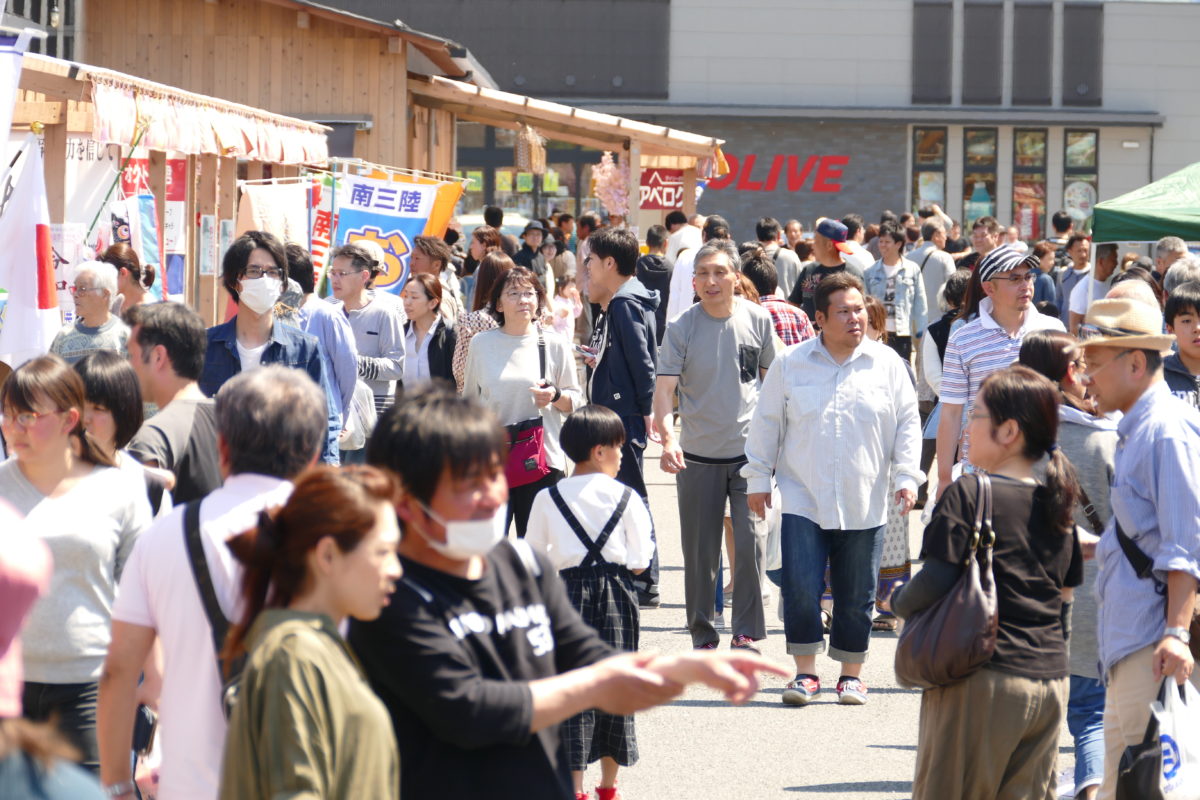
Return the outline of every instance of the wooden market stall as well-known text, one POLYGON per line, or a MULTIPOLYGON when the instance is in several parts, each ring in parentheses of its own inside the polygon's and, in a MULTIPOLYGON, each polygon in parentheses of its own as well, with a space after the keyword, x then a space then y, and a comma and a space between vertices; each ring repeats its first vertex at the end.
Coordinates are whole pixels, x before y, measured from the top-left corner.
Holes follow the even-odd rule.
MULTIPOLYGON (((408 84, 414 106, 453 114, 455 118, 519 131, 528 125, 544 137, 617 153, 630 165, 628 197, 639 198, 642 168, 682 169, 684 178, 683 209, 689 216, 695 212, 696 179, 724 173, 724 159, 719 150, 725 141, 720 139, 492 89, 438 76, 410 75, 408 84)), ((645 231, 645 220, 630 219, 630 223, 645 231)))
POLYGON ((159 242, 163 243, 162 224, 167 188, 168 152, 186 157, 185 266, 184 293, 186 302, 199 311, 207 325, 220 321, 225 304, 221 286, 217 231, 225 220, 231 226, 236 216, 238 165, 244 162, 260 174, 265 166, 276 178, 296 175, 303 166, 321 167, 329 163, 325 126, 194 93, 104 69, 29 53, 24 56, 19 95, 15 106, 13 128, 37 126, 43 131, 47 193, 52 224, 65 222, 67 134, 85 134, 101 144, 117 144, 126 156, 136 144, 148 151, 148 187, 154 193, 159 213, 159 242))

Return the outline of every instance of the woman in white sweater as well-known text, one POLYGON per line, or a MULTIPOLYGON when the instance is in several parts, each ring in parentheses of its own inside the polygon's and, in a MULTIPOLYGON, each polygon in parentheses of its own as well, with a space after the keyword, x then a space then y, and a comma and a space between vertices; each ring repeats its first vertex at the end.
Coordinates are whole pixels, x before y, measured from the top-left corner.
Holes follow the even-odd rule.
POLYGON ((518 267, 507 271, 492 289, 492 305, 500 325, 498 329, 479 333, 471 339, 463 385, 463 396, 478 399, 496 414, 503 426, 514 426, 536 419, 541 420, 547 474, 525 485, 514 485, 510 469, 509 516, 516 521, 517 536, 524 536, 534 497, 542 489, 552 485, 563 477, 567 468, 566 458, 559 443, 559 434, 566 415, 584 403, 571 344, 551 330, 542 330, 535 322, 545 311, 547 304, 544 288, 531 271, 518 267))
POLYGON ((24 678, 23 703, 25 717, 38 721, 57 717, 60 730, 82 753, 84 767, 98 770, 95 718, 98 681, 111 635, 111 610, 120 573, 137 537, 152 519, 144 482, 113 466, 113 459, 84 429, 85 388, 81 377, 56 355, 31 360, 14 371, 0 390, 0 427, 12 458, 0 465, 0 499, 15 507, 49 547, 55 563, 49 589, 34 606, 23 633, 24 678))

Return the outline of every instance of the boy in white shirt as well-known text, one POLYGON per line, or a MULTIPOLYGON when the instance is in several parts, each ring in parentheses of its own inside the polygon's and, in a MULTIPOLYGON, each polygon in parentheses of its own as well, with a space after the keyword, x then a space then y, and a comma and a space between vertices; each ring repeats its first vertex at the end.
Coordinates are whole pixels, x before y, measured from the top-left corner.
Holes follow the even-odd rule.
MULTIPOLYGON (((542 491, 534 499, 525 539, 532 547, 543 552, 558 570, 566 586, 568 596, 584 620, 596 630, 604 641, 620 650, 637 651, 639 628, 638 600, 631 578, 649 565, 654 548, 650 515, 640 496, 616 480, 625 436, 620 416, 605 407, 589 404, 572 413, 563 424, 559 441, 565 453, 576 465, 573 475, 542 491)), ((619 766, 630 766, 638 760, 633 716, 616 716, 592 709, 562 723, 562 739, 574 780, 576 800, 587 800, 589 796, 583 789, 583 775, 588 764, 601 760, 601 781, 596 793, 598 800, 612 800, 616 793, 616 777, 619 766)))

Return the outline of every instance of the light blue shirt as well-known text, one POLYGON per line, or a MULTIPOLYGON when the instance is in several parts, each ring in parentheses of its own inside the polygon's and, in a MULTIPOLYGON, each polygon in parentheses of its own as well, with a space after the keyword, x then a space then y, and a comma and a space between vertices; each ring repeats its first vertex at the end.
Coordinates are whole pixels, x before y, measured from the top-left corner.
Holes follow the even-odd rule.
POLYGON ((331 304, 313 296, 297 311, 301 329, 317 338, 320 343, 327 373, 331 379, 337 401, 337 410, 344 423, 352 402, 357 376, 357 347, 353 332, 345 315, 331 304))
MULTIPOLYGON (((1200 580, 1200 498, 1195 481, 1200 472, 1200 413, 1171 394, 1165 382, 1158 381, 1144 393, 1119 423, 1111 499, 1114 515, 1128 535, 1152 561, 1156 577, 1165 582, 1168 571, 1186 572, 1200 580)), ((1121 659, 1161 639, 1165 628, 1165 597, 1156 593, 1154 582, 1138 578, 1120 546, 1111 520, 1097 547, 1098 646, 1101 674, 1106 675, 1121 659)))

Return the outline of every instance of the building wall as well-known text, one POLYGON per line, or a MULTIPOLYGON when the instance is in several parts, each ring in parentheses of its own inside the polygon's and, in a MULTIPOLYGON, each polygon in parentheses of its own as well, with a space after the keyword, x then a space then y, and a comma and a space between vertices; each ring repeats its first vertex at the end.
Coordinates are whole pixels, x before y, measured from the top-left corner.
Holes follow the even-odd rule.
POLYGON ((258 0, 221 0, 217 4, 198 0, 92 0, 86 10, 84 61, 180 88, 291 116, 372 115, 373 130, 356 135, 355 157, 393 166, 408 166, 406 45, 401 42, 399 52, 389 52, 388 38, 381 33, 308 15, 308 28, 298 27, 298 12, 258 0))
POLYGON ((725 0, 671 0, 670 53, 670 103, 695 103, 866 106, 891 106, 908 104, 911 93, 911 54, 912 4, 901 0, 746 0, 733 7, 725 0))
POLYGON ((783 221, 795 217, 809 227, 818 216, 840 217, 854 211, 870 220, 877 220, 884 209, 903 210, 907 205, 906 160, 908 126, 895 124, 820 123, 770 119, 681 118, 676 121, 685 130, 704 130, 727 141, 724 149, 734 173, 709 183, 698 206, 699 213, 718 213, 728 219, 738 240, 754 239, 754 223, 762 216, 773 216, 783 221))

